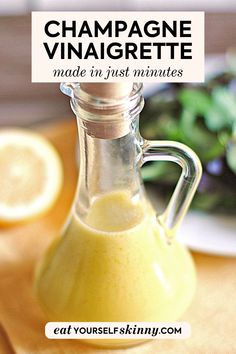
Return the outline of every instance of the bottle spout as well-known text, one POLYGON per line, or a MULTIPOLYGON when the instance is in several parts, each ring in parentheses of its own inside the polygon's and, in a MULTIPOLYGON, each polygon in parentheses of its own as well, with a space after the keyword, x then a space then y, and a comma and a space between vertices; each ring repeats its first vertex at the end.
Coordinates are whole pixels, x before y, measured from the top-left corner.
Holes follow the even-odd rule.
POLYGON ((77 83, 73 83, 65 82, 60 84, 60 88, 61 92, 68 96, 72 98, 75 98, 75 91, 79 84, 77 83))

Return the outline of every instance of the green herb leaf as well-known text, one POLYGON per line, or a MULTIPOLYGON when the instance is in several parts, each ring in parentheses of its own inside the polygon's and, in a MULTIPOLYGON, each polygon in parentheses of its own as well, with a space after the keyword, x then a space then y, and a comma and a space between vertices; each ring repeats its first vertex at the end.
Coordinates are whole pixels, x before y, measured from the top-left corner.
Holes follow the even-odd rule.
POLYGON ((156 162, 142 167, 141 172, 142 177, 145 182, 148 182, 161 181, 168 184, 176 183, 180 174, 180 170, 179 166, 175 165, 174 163, 161 161, 160 162, 156 162))
POLYGON ((178 97, 181 104, 188 110, 194 113, 196 117, 198 115, 203 115, 207 114, 208 111, 211 106, 211 100, 210 96, 206 92, 194 89, 182 89, 179 94, 178 97))
POLYGON ((231 170, 236 174, 236 142, 231 142, 228 147, 226 151, 226 157, 227 163, 231 170))
POLYGON ((181 142, 185 143, 194 150, 196 151, 202 161, 203 162, 207 162, 220 156, 224 155, 224 147, 219 140, 217 136, 208 130, 206 128, 201 120, 195 120, 195 117, 192 111, 184 108, 180 117, 180 128, 182 135, 181 142))
POLYGON ((208 111, 205 117, 206 118, 205 122, 207 126, 211 131, 216 132, 222 130, 220 129, 229 128, 231 131, 233 125, 236 121, 236 98, 233 93, 229 91, 226 87, 215 87, 212 92, 212 105, 208 111))
POLYGON ((212 106, 208 112, 207 112, 205 121, 207 128, 213 132, 217 132, 224 128, 230 127, 229 126, 230 122, 229 121, 227 118, 226 114, 222 112, 217 105, 212 105, 212 106))
POLYGON ((214 101, 222 111, 226 113, 228 118, 231 119, 231 123, 236 122, 236 98, 234 94, 225 87, 218 87, 213 90, 212 95, 214 101))
POLYGON ((222 196, 216 193, 206 193, 202 194, 198 194, 194 197, 193 204, 195 208, 200 209, 206 211, 210 211, 215 209, 222 201, 222 196))

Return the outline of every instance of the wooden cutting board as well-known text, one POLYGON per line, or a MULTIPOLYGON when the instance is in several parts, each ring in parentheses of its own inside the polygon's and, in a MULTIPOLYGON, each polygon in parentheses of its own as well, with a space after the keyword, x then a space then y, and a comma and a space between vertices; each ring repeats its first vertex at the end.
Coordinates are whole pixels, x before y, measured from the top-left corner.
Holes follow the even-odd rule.
POLYGON ((48 340, 44 335, 45 318, 39 307, 35 298, 32 286, 35 266, 38 260, 42 255, 52 240, 58 233, 70 209, 75 191, 77 176, 77 171, 75 159, 76 141, 76 125, 74 120, 69 119, 52 125, 46 125, 38 129, 49 138, 59 151, 63 160, 65 177, 63 190, 53 210, 45 216, 30 223, 16 227, 2 229, 0 236, 0 323, 2 327, 0 331, 0 354, 62 354, 107 353, 152 354, 159 353, 186 354, 236 354, 236 323, 235 319, 236 307, 236 258, 215 257, 193 253, 198 273, 198 287, 195 298, 191 306, 181 319, 190 323, 192 328, 192 334, 190 338, 185 340, 166 340, 152 341, 137 347, 121 350, 97 349, 91 346, 87 346, 76 340, 48 340))

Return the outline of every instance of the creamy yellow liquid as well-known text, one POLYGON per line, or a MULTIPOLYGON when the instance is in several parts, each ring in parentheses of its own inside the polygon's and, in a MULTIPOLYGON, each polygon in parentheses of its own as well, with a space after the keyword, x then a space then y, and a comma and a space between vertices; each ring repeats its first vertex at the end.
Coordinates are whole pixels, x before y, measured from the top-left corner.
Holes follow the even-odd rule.
POLYGON ((175 240, 168 244, 163 231, 158 225, 154 212, 146 202, 144 206, 140 202, 134 203, 126 192, 120 191, 101 196, 95 200, 84 223, 74 215, 62 238, 58 238, 51 247, 39 268, 36 284, 38 296, 42 305, 51 320, 59 321, 172 321, 179 318, 191 301, 195 288, 195 270, 190 256, 186 249, 175 240))

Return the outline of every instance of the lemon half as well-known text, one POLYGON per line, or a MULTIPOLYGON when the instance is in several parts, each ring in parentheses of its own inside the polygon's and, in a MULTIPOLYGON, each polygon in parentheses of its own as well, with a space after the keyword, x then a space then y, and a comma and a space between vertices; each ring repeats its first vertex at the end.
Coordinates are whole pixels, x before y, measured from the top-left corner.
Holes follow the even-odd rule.
POLYGON ((0 223, 5 224, 21 222, 42 214, 48 210, 53 205, 57 198, 62 187, 63 173, 62 162, 55 148, 44 138, 40 135, 23 129, 4 129, 0 131, 0 223))

